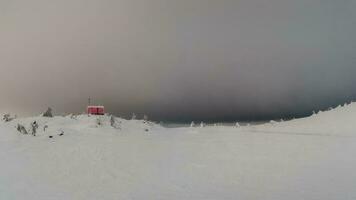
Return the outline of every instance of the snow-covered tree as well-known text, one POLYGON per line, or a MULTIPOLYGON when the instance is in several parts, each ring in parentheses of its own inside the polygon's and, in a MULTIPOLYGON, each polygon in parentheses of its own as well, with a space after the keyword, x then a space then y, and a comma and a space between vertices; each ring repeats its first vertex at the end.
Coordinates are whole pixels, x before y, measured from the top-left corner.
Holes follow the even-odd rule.
POLYGON ((47 110, 45 113, 44 112, 42 116, 45 117, 53 117, 52 110, 49 106, 47 110))
POLYGON ((144 122, 145 121, 148 121, 148 116, 145 114, 143 117, 144 122))
POLYGON ((23 125, 19 124, 17 125, 17 129, 20 133, 24 134, 28 134, 28 133, 26 129, 23 125))
POLYGON ((201 128, 205 127, 205 126, 204 122, 201 122, 200 126, 201 128))
POLYGON ((102 120, 99 118, 96 119, 96 124, 99 126, 103 125, 102 124, 102 120))
POLYGON ((12 119, 10 115, 11 114, 4 114, 3 117, 3 121, 8 122, 10 122, 12 119))
POLYGON ((237 127, 241 127, 240 126, 239 122, 236 122, 235 126, 237 127))
POLYGON ((71 114, 68 115, 68 117, 74 120, 77 120, 77 115, 71 113, 71 114))
POLYGON ((110 124, 113 128, 117 129, 121 129, 120 125, 118 124, 122 122, 117 122, 116 117, 112 115, 111 114, 110 120, 110 124))
POLYGON ((194 127, 195 126, 195 122, 193 120, 190 125, 190 127, 194 127))
POLYGON ((39 126, 38 125, 36 121, 35 121, 31 123, 32 133, 33 136, 36 136, 37 130, 39 126))
POLYGON ((110 124, 113 128, 115 125, 115 118, 112 114, 110 117, 110 124))
POLYGON ((132 113, 132 115, 131 119, 134 120, 136 119, 136 114, 134 113, 132 113))

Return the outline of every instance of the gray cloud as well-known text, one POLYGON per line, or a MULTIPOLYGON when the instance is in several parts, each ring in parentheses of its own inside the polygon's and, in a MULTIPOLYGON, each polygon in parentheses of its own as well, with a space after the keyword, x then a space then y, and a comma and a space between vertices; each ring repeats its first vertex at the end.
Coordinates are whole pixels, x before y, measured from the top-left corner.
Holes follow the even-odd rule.
POLYGON ((263 119, 287 116, 301 116, 315 110, 356 99, 356 67, 356 25, 356 1, 278 0, 138 0, 134 1, 128 0, 68 0, 54 1, 36 0, 30 1, 10 0, 0 0, 0 76, 1 104, 0 109, 32 114, 51 106, 58 112, 83 112, 88 95, 99 104, 104 104, 110 112, 125 116, 132 112, 147 113, 155 119, 178 120, 200 119, 204 120, 263 119))

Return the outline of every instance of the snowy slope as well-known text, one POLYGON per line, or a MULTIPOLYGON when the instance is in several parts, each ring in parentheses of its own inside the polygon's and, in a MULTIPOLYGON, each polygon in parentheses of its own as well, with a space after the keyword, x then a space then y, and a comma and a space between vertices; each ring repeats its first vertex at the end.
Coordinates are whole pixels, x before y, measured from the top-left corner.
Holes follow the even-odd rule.
POLYGON ((266 124, 256 127, 257 130, 266 131, 277 131, 288 133, 288 132, 306 134, 334 135, 345 136, 354 135, 356 130, 356 103, 352 103, 349 105, 340 106, 334 109, 328 111, 320 112, 308 118, 298 119, 286 122, 280 123, 276 123, 266 124))
POLYGON ((11 122, 0 124, 0 199, 24 199, 28 200, 49 199, 153 199, 190 199, 195 200, 204 199, 266 199, 270 200, 299 199, 356 199, 356 172, 356 161, 353 156, 356 151, 356 129, 353 122, 356 118, 356 105, 353 104, 330 111, 321 113, 311 117, 286 122, 247 127, 227 127, 165 128, 144 121, 117 119, 120 129, 116 129, 110 126, 110 118, 106 116, 99 117, 103 125, 97 125, 97 117, 81 115, 74 119, 67 117, 44 118, 40 117, 17 119, 11 122), (19 134, 14 127, 19 123, 24 124, 29 129, 29 124, 36 120, 40 126, 37 137, 19 134), (45 124, 49 129, 43 131, 45 124), (59 135, 63 130, 64 136, 59 135))

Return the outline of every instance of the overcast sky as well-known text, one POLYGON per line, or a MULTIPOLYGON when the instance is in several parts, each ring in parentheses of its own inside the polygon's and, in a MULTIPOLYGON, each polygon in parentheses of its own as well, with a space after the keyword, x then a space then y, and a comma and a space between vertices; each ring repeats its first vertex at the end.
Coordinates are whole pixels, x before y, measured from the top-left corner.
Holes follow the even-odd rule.
POLYGON ((89 95, 95 103, 105 105, 108 112, 127 117, 132 112, 139 114, 147 113, 151 118, 158 120, 254 120, 306 115, 312 111, 356 99, 356 0, 156 0, 0 0, 0 110, 25 114, 36 114, 51 106, 57 113, 84 112, 89 95))

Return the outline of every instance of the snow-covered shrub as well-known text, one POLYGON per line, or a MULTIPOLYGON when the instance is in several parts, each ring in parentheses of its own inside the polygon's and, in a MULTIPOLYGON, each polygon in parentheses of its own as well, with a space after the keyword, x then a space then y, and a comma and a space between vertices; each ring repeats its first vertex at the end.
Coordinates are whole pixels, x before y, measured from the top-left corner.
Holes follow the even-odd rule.
POLYGON ((49 107, 46 112, 41 115, 44 117, 53 117, 52 111, 53 110, 49 107))
POLYGON ((115 117, 112 115, 111 115, 110 120, 110 124, 113 128, 115 125, 115 117))
POLYGON ((4 114, 3 117, 3 121, 8 122, 12 121, 13 119, 13 117, 12 119, 10 114, 4 114))
POLYGON ((137 114, 133 113, 132 114, 131 120, 135 120, 136 119, 136 115, 137 114))
POLYGON ((237 127, 241 127, 240 126, 239 122, 236 122, 235 126, 237 127))
POLYGON ((101 118, 97 118, 96 120, 96 124, 99 126, 101 126, 103 124, 101 118))
POLYGON ((273 125, 277 123, 276 121, 272 120, 271 119, 270 124, 272 124, 273 125))
POLYGON ((20 133, 24 134, 28 134, 28 133, 26 129, 23 125, 19 124, 17 125, 17 129, 20 133))
POLYGON ((194 127, 195 126, 195 122, 193 121, 192 120, 190 127, 194 127))
POLYGON ((71 113, 72 114, 70 114, 66 117, 69 117, 71 119, 77 120, 77 115, 75 115, 71 113))
POLYGON ((144 122, 145 121, 148 121, 148 116, 145 114, 143 117, 144 122))
POLYGON ((3 121, 5 122, 9 122, 17 118, 17 115, 16 115, 12 117, 11 116, 11 115, 7 113, 8 114, 4 114, 3 117, 3 121))
POLYGON ((116 120, 115 116, 111 115, 110 120, 110 124, 113 128, 117 129, 121 129, 121 128, 117 121, 116 120))
POLYGON ((32 133, 33 136, 36 136, 37 130, 39 126, 38 125, 36 121, 35 121, 31 123, 32 133))
POLYGON ((201 128, 205 127, 205 126, 204 122, 201 122, 200 126, 201 128))

